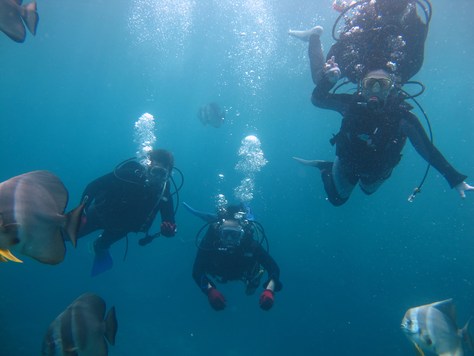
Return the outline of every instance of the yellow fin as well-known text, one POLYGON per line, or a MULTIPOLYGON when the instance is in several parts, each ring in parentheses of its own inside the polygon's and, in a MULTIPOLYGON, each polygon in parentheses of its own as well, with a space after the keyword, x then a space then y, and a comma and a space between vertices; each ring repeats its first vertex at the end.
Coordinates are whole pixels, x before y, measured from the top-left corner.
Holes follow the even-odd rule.
POLYGON ((6 262, 11 261, 19 263, 23 263, 23 261, 17 258, 7 249, 0 249, 0 261, 2 262, 6 262))
POLYGON ((414 343, 415 349, 417 356, 425 356, 424 352, 421 348, 417 343, 414 343))

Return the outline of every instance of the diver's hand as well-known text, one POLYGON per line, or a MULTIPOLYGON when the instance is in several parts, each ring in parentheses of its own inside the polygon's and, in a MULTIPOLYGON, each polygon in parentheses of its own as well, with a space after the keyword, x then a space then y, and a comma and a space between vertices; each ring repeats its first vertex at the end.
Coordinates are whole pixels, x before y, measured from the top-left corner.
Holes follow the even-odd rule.
POLYGON ((335 61, 335 57, 333 56, 324 64, 323 69, 323 74, 326 79, 332 83, 336 83, 339 79, 341 75, 341 72, 339 68, 337 63, 335 61))
POLYGON ((166 237, 171 237, 175 236, 177 229, 176 223, 175 225, 174 223, 167 221, 163 221, 160 228, 161 235, 165 236, 166 237))
POLYGON ((272 290, 270 289, 265 289, 262 293, 260 297, 259 302, 261 309, 268 311, 270 309, 271 309, 274 303, 274 294, 272 290))
POLYGON ((474 187, 472 186, 471 186, 465 182, 462 182, 455 186, 455 187, 462 199, 466 197, 465 192, 468 191, 473 191, 474 189, 474 187))
POLYGON ((217 311, 223 310, 226 306, 226 302, 225 298, 222 293, 212 286, 211 288, 209 288, 207 293, 209 302, 213 309, 217 311))

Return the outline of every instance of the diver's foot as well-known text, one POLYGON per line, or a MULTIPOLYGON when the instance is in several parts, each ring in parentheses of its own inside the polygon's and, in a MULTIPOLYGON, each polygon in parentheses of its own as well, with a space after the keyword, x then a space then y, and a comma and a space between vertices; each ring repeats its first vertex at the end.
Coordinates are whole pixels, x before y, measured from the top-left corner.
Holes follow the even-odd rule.
POLYGON ((294 159, 302 164, 315 167, 321 170, 321 171, 325 170, 329 170, 332 169, 333 162, 321 160, 307 160, 300 158, 296 157, 293 157, 293 160, 294 159))
POLYGON ((288 33, 289 35, 304 41, 308 42, 310 37, 313 35, 321 36, 323 32, 323 27, 321 26, 316 26, 308 30, 299 31, 297 30, 289 30, 288 33))

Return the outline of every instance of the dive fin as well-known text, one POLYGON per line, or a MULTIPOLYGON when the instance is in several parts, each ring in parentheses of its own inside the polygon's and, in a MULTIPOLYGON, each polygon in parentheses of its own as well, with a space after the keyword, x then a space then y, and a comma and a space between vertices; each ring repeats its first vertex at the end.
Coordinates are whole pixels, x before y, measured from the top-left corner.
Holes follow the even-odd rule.
POLYGON ((183 204, 187 210, 196 216, 209 223, 217 220, 217 214, 209 213, 196 210, 186 203, 184 201, 183 204))
POLYGON ((318 168, 323 164, 328 163, 327 161, 323 161, 315 159, 305 159, 297 157, 293 157, 294 160, 303 164, 306 166, 309 166, 318 168))
POLYGON ((291 30, 291 28, 288 32, 289 35, 299 39, 303 41, 308 42, 310 38, 312 35, 316 35, 321 36, 323 32, 323 27, 319 26, 316 26, 308 30, 291 30))
POLYGON ((295 157, 291 157, 300 163, 304 165, 311 166, 315 167, 321 170, 326 169, 330 167, 332 167, 333 162, 326 161, 322 160, 306 160, 301 158, 295 157))
POLYGON ((91 272, 91 276, 93 277, 98 275, 109 270, 113 267, 113 262, 112 258, 108 249, 105 249, 101 250, 96 250, 93 265, 91 272))

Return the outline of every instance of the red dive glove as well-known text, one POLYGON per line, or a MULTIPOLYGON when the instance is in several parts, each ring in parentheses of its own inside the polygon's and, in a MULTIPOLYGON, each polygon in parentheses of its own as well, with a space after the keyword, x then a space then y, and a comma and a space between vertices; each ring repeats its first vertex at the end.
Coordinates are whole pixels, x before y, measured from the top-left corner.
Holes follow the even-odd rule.
POLYGON ((260 296, 259 302, 260 306, 263 310, 268 310, 272 308, 274 301, 274 292, 269 289, 265 289, 260 296))
POLYGON ((177 228, 176 224, 167 221, 163 221, 165 222, 162 222, 160 230, 161 235, 165 236, 166 237, 171 237, 175 236, 176 230, 177 232, 177 228))
POLYGON ((216 288, 210 288, 208 291, 208 299, 213 309, 217 311, 222 310, 225 308, 225 298, 222 293, 217 290, 216 288))

